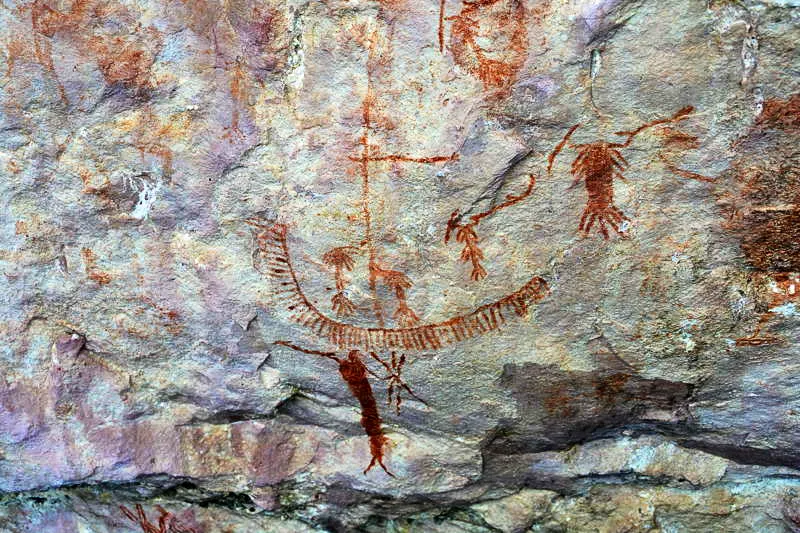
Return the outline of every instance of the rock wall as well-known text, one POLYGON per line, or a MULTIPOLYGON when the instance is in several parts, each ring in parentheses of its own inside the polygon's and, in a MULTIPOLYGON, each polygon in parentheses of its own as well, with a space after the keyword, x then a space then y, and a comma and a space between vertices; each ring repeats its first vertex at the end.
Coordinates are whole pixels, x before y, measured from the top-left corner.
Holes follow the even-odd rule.
POLYGON ((329 0, 3 0, 0 11, 0 296, 0 531, 79 532, 430 531, 451 532, 800 531, 800 53, 800 6, 792 0, 568 0, 329 0))

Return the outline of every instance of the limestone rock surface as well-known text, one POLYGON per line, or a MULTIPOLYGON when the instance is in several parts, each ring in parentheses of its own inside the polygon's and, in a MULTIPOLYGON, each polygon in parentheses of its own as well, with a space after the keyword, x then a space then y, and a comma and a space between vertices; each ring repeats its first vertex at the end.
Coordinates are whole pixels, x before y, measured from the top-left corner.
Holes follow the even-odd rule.
POLYGON ((793 0, 328 0, 0 0, 0 532, 180 533, 344 531, 533 532, 800 532, 800 4, 793 0))

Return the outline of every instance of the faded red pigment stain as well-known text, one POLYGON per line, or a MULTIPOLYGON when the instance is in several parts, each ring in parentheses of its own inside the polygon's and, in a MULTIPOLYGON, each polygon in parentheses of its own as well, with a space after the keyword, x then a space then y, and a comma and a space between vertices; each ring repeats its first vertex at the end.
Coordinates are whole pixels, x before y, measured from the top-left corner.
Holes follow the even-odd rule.
POLYGON ((732 165, 736 178, 733 199, 728 205, 729 225, 742 239, 741 247, 749 263, 758 270, 775 273, 790 272, 800 272, 800 173, 797 168, 800 163, 796 150, 797 144, 800 140, 800 95, 795 95, 784 101, 769 100, 765 103, 764 111, 746 137, 734 144, 740 155, 732 165))
POLYGON ((769 128, 778 129, 796 133, 800 125, 800 93, 790 96, 787 100, 773 99, 765 100, 763 109, 756 123, 754 130, 763 130, 769 128))
POLYGON ((674 127, 667 126, 662 128, 656 133, 663 138, 662 145, 667 149, 685 150, 698 148, 700 145, 699 137, 689 134, 674 127))
POLYGON ((64 31, 73 32, 85 14, 86 2, 77 2, 69 13, 64 13, 55 10, 41 0, 36 0, 31 6, 31 23, 34 34, 33 38, 35 50, 35 55, 39 64, 46 69, 57 84, 60 98, 65 104, 69 103, 65 89, 56 72, 52 54, 52 46, 50 40, 57 32, 64 31))
POLYGON ((800 160, 796 147, 800 141, 800 93, 784 99, 770 99, 765 102, 762 113, 744 136, 732 144, 738 155, 731 165, 732 179, 728 190, 721 195, 720 201, 727 216, 724 228, 738 237, 745 260, 754 271, 750 277, 754 285, 761 288, 758 292, 761 303, 758 321, 752 334, 736 340, 736 346, 755 346, 785 343, 786 339, 768 332, 768 326, 778 315, 770 309, 798 301, 800 264, 800 160))
POLYGON ((101 270, 96 267, 97 257, 95 253, 89 248, 85 247, 81 249, 81 255, 83 259, 85 267, 85 272, 88 277, 100 285, 107 285, 112 279, 111 275, 101 270))
POLYGON ((624 390, 627 383, 631 379, 632 375, 623 373, 618 373, 593 380, 594 392, 594 398, 605 405, 613 405, 617 402, 620 395, 624 390))
POLYGON ((19 235, 28 236, 29 232, 28 226, 26 222, 22 220, 15 221, 15 235, 19 235))
POLYGON ((143 533, 201 533, 197 529, 183 525, 177 519, 174 514, 157 505, 155 508, 159 514, 157 523, 154 523, 149 520, 143 508, 140 504, 135 504, 135 510, 131 510, 120 504, 120 510, 124 516, 139 526, 143 533))
POLYGON ((675 127, 662 127, 656 132, 662 139, 663 150, 658 153, 659 160, 664 164, 665 168, 674 174, 682 178, 712 183, 716 182, 716 178, 710 177, 678 167, 673 161, 674 157, 683 152, 699 148, 701 143, 697 136, 686 133, 675 127))
POLYGON ((91 172, 87 168, 82 168, 77 172, 83 184, 82 193, 87 194, 95 195, 105 202, 114 203, 110 195, 112 185, 110 181, 107 177, 104 177, 102 182, 97 186, 93 184, 93 177, 91 172))
POLYGON ((240 126, 239 121, 240 108, 244 108, 247 104, 247 95, 244 80, 245 80, 241 62, 238 57, 233 68, 230 84, 230 93, 233 99, 238 104, 233 107, 231 116, 230 133, 236 135, 243 136, 240 126))
POLYGON ((590 379, 591 392, 569 391, 560 386, 550 388, 546 394, 543 404, 548 413, 553 416, 572 417, 576 415, 578 411, 575 405, 583 401, 595 402, 606 408, 615 406, 625 394, 626 386, 633 376, 626 373, 616 373, 590 379))
MULTIPOLYGON (((145 303, 158 313, 159 318, 167 331, 173 334, 178 334, 183 330, 183 326, 179 323, 180 319, 180 314, 177 310, 169 308, 159 304, 149 297, 145 295, 142 295, 138 298, 145 303)), ((144 310, 139 310, 136 314, 142 314, 144 310)))
POLYGON ((770 206, 765 206, 753 211, 743 222, 749 226, 749 231, 744 232, 742 236, 741 248, 750 263, 758 269, 766 271, 800 271, 800 210, 796 207, 799 197, 793 204, 772 206, 774 210, 770 210, 770 206))
POLYGON ((242 122, 247 119, 251 96, 260 91, 252 86, 258 84, 262 89, 269 74, 284 68, 288 62, 291 35, 290 22, 280 9, 267 6, 257 1, 229 2, 219 2, 212 0, 180 0, 186 10, 185 18, 188 26, 193 32, 206 38, 213 48, 208 52, 213 59, 215 71, 225 77, 232 104, 229 121, 224 138, 231 140, 245 136, 242 122))
POLYGON ((174 154, 170 147, 173 140, 183 138, 190 132, 191 118, 183 114, 162 117, 149 104, 143 107, 143 112, 139 115, 138 120, 132 123, 133 135, 132 143, 140 152, 143 164, 148 154, 160 159, 163 176, 170 180, 174 172, 173 164, 174 154))
POLYGON ((752 334, 748 336, 739 338, 735 342, 736 346, 759 346, 786 343, 784 338, 763 331, 778 313, 769 310, 790 303, 800 303, 800 274, 778 273, 771 276, 764 276, 761 281, 767 285, 769 299, 766 312, 760 313, 758 321, 752 334))
MULTIPOLYGON (((171 141, 186 135, 190 123, 185 115, 172 115, 159 118, 148 104, 142 110, 120 124, 120 130, 130 132, 129 143, 139 151, 143 166, 150 166, 146 160, 149 155, 160 160, 162 177, 169 181, 173 173, 173 153, 168 147, 171 141)), ((127 203, 136 203, 138 194, 137 189, 124 184, 120 187, 115 186, 104 172, 99 171, 95 173, 82 166, 77 173, 83 185, 81 193, 96 196, 103 208, 119 208, 127 203)), ((156 178, 142 177, 142 181, 151 181, 156 178)))
MULTIPOLYGON (((59 36, 96 64, 108 85, 120 83, 139 89, 145 89, 151 86, 150 70, 154 60, 154 50, 160 46, 161 34, 153 28, 136 28, 137 39, 132 39, 100 33, 92 35, 91 30, 104 31, 98 21, 108 22, 112 21, 122 26, 130 24, 133 18, 122 5, 111 5, 93 0, 76 0, 67 8, 61 2, 58 9, 51 7, 57 3, 37 0, 31 4, 18 9, 22 17, 29 8, 33 40, 33 53, 37 62, 45 68, 57 85, 61 100, 66 104, 70 103, 63 84, 56 73, 51 40, 59 36)), ((27 44, 18 38, 8 43, 10 74, 16 57, 25 55, 27 44)))
POLYGON ((573 401, 573 397, 559 387, 555 387, 550 389, 546 395, 543 404, 549 415, 561 417, 570 418, 577 414, 577 409, 572 405, 573 401))
MULTIPOLYGON (((514 82, 526 59, 528 50, 527 19, 526 9, 522 0, 476 0, 471 2, 463 1, 460 13, 452 18, 450 50, 456 63, 481 80, 485 89, 506 89, 514 82)), ((439 46, 443 50, 443 39, 444 3, 440 4, 439 46)))
POLYGON ((14 160, 9 160, 6 166, 6 170, 10 173, 13 174, 17 174, 21 172, 21 169, 18 163, 14 160))
MULTIPOLYGON (((121 84, 131 87, 143 89, 151 87, 151 68, 154 62, 155 58, 151 51, 142 47, 136 42, 127 42, 119 37, 103 39, 90 39, 88 45, 95 54, 98 67, 108 85, 121 84)), ((151 34, 150 38, 155 38, 151 34)))

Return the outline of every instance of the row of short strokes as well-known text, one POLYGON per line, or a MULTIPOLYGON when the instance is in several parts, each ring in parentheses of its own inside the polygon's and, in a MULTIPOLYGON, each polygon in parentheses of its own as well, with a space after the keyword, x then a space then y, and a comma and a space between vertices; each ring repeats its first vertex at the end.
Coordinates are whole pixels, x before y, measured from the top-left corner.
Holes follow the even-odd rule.
POLYGON ((457 316, 437 323, 405 328, 373 328, 361 327, 337 321, 327 316, 312 304, 302 291, 292 265, 287 240, 287 230, 283 224, 260 225, 256 237, 258 249, 257 268, 274 282, 276 295, 283 308, 289 312, 292 320, 312 330, 318 335, 342 349, 362 349, 366 350, 399 349, 414 351, 436 349, 484 334, 500 328, 508 318, 527 314, 529 306, 545 297, 549 290, 545 279, 535 276, 519 289, 494 302, 479 307, 467 314, 457 316))

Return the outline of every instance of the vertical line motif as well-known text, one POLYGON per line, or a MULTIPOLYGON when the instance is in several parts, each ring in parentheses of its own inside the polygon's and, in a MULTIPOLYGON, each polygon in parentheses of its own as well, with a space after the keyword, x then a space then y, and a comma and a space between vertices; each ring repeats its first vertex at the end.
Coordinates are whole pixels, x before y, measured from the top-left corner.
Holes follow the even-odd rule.
POLYGON ((440 53, 444 53, 444 26, 445 4, 446 0, 440 0, 439 11, 438 34, 438 40, 440 53))
POLYGON ((377 288, 377 278, 374 272, 377 259, 372 230, 370 199, 370 178, 369 173, 370 153, 369 136, 371 125, 371 108, 374 96, 372 87, 371 74, 368 72, 367 91, 362 110, 363 131, 361 141, 363 147, 361 161, 362 187, 362 209, 366 244, 368 253, 368 265, 369 287, 372 298, 373 311, 375 315, 375 320, 379 327, 384 327, 383 311, 377 288))

